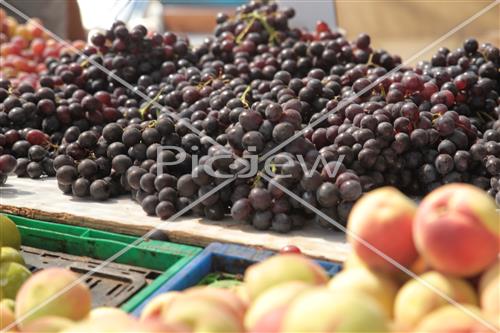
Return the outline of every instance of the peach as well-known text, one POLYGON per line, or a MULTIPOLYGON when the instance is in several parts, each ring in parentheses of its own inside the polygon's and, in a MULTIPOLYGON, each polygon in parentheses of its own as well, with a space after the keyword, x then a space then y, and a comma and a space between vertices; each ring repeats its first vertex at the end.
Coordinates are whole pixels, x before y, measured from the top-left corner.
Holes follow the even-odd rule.
POLYGON ((161 318, 163 323, 176 325, 177 324, 185 326, 194 332, 243 332, 244 330, 241 315, 236 309, 235 305, 230 305, 228 300, 222 301, 222 292, 219 297, 212 294, 205 294, 193 291, 184 293, 176 297, 168 306, 163 308, 161 318))
POLYGON ((250 301, 247 290, 244 284, 243 283, 239 285, 238 285, 233 288, 233 290, 242 302, 244 302, 247 306, 248 308, 248 303, 249 305, 251 301, 250 301))
POLYGON ((468 184, 449 184, 436 189, 424 198, 419 207, 414 222, 414 233, 416 246, 423 257, 434 268, 444 273, 462 277, 469 277, 478 274, 494 262, 499 252, 500 234, 500 216, 496 209, 494 201, 488 194, 480 189, 468 184))
POLYGON ((99 307, 92 309, 89 313, 86 319, 92 319, 105 318, 110 316, 121 317, 119 316, 127 317, 128 315, 127 313, 120 309, 112 307, 99 307))
POLYGON ((483 273, 479 282, 479 287, 480 303, 483 313, 494 320, 500 328, 500 263, 496 263, 483 273))
POLYGON ((22 329, 27 324, 37 318, 48 316, 57 316, 76 321, 83 319, 88 315, 91 307, 91 296, 88 287, 83 283, 78 281, 78 276, 74 273, 66 269, 60 268, 48 268, 32 275, 23 285, 17 294, 15 311, 17 319, 22 321, 19 325, 22 329))
POLYGON ((344 270, 332 278, 328 285, 329 289, 336 292, 347 291, 357 291, 370 296, 378 302, 388 317, 392 317, 393 311, 394 301, 399 288, 398 283, 388 275, 382 272, 378 272, 372 271, 366 268, 359 267, 352 269, 344 270))
POLYGON ((413 240, 412 222, 416 212, 416 204, 396 189, 391 187, 382 187, 366 194, 354 204, 348 219, 348 239, 351 244, 356 255, 371 268, 389 271, 395 271, 396 267, 378 253, 374 252, 375 249, 402 265, 409 268, 418 256, 413 240))
POLYGON ((150 321, 152 322, 140 322, 130 317, 117 319, 113 317, 108 318, 102 318, 91 320, 86 320, 78 323, 64 330, 62 333, 78 333, 101 332, 111 333, 112 332, 121 333, 125 332, 136 333, 140 332, 143 333, 151 333, 155 332, 160 333, 188 333, 189 331, 184 327, 177 325, 168 325, 158 322, 150 321))
POLYGON ((210 299, 223 305, 229 309, 242 321, 244 317, 247 307, 245 303, 238 297, 236 293, 228 289, 217 288, 213 287, 203 287, 194 287, 186 290, 184 293, 186 296, 190 296, 210 299))
POLYGON ((257 264, 250 266, 245 273, 244 280, 250 300, 254 300, 267 289, 284 282, 291 281, 303 281, 307 283, 315 285, 324 284, 328 281, 328 277, 323 268, 311 260, 299 254, 281 254, 272 257, 257 264))
POLYGON ((429 333, 435 332, 460 333, 479 333, 494 332, 496 331, 495 326, 482 316, 479 308, 469 305, 464 305, 466 310, 464 310, 452 305, 446 305, 434 311, 422 319, 420 323, 417 327, 414 332, 429 333))
POLYGON ((4 304, 0 304, 0 330, 3 330, 12 325, 13 325, 12 329, 16 328, 15 327, 15 317, 13 312, 8 306, 4 304))
POLYGON ((40 318, 34 320, 23 327, 22 332, 27 332, 48 333, 59 332, 65 329, 70 327, 74 323, 70 320, 65 318, 52 316, 48 316, 40 318))
POLYGON ((142 311, 140 316, 141 320, 145 320, 158 319, 161 315, 163 307, 168 306, 180 293, 176 291, 173 291, 162 294, 155 297, 146 305, 142 311))
POLYGON ((334 292, 324 287, 318 287, 302 294, 296 299, 292 303, 284 316, 282 326, 282 332, 389 332, 389 327, 388 318, 378 304, 370 297, 353 291, 339 292, 334 292))
POLYGON ((0 307, 4 306, 11 310, 13 312, 14 312, 15 306, 15 301, 11 299, 7 298, 4 298, 0 300, 0 307))
POLYGON ((410 328, 415 327, 423 317, 442 306, 447 305, 448 301, 437 293, 435 289, 444 294, 448 297, 459 303, 465 304, 478 305, 477 297, 473 288, 465 280, 444 275, 435 271, 431 271, 420 276, 420 280, 410 280, 400 289, 396 297, 394 308, 394 317, 397 322, 410 328))
POLYGON ((68 333, 74 333, 79 332, 83 333, 90 332, 141 332, 146 330, 139 330, 139 326, 137 321, 129 315, 123 316, 121 314, 113 313, 106 317, 102 316, 97 318, 88 318, 73 325, 65 329, 63 332, 68 333))
POLYGON ((246 314, 244 322, 245 324, 245 328, 250 332, 280 332, 280 329, 283 317, 287 309, 293 300, 306 291, 311 289, 313 286, 301 281, 292 281, 282 283, 267 290, 258 297, 251 305, 246 314))

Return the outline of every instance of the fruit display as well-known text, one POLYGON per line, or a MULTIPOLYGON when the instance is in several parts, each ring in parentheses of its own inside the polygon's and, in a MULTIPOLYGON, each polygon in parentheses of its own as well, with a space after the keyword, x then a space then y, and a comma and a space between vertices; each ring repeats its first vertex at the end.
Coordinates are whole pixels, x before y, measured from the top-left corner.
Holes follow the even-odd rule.
MULTIPOLYGON (((47 70, 45 63, 46 59, 59 57, 61 53, 67 52, 71 52, 71 48, 61 42, 48 37, 44 30, 42 29, 40 20, 34 19, 24 23, 18 22, 15 18, 8 16, 4 10, 0 8, 0 61, 2 64, 0 71, 0 78, 11 80, 12 85, 26 85, 37 86, 40 75, 47 70)), ((72 42, 72 47, 79 49, 84 45, 83 41, 72 42)))
POLYGON ((23 258, 19 251, 21 244, 21 239, 20 234, 15 224, 7 217, 2 214, 0 217, 0 279, 0 300, 2 302, 15 299, 16 295, 23 284, 31 275, 31 272, 25 267, 25 263, 23 258))
POLYGON ((97 308, 91 309, 91 294, 88 288, 78 277, 75 273, 63 268, 48 268, 32 275, 21 287, 12 305, 2 300, 0 304, 0 329, 7 329, 11 332, 101 332, 109 330, 126 332, 176 332, 165 325, 145 322, 141 324, 135 319, 121 310, 114 308, 97 308))
MULTIPOLYGON (((354 203, 368 191, 387 185, 396 187, 408 195, 421 196, 447 183, 470 183, 486 191, 500 203, 500 91, 499 80, 500 52, 497 46, 468 39, 456 51, 443 47, 428 61, 422 61, 414 67, 402 66, 398 56, 371 47, 370 35, 362 34, 352 41, 322 21, 313 32, 291 27, 288 22, 295 14, 292 8, 279 9, 277 5, 252 2, 238 7, 234 18, 220 13, 214 34, 197 46, 171 32, 157 34, 139 25, 130 29, 122 22, 116 21, 109 30, 93 33, 79 54, 67 47, 43 58, 45 67, 34 84, 6 79, 0 79, 0 176, 4 181, 13 168, 17 176, 35 178, 55 176, 62 193, 101 201, 128 193, 147 214, 166 219, 198 200, 190 214, 218 221, 230 213, 234 220, 250 224, 257 229, 284 233, 308 224, 317 224, 331 228, 331 224, 302 203, 304 202, 344 225, 354 203), (302 202, 285 195, 282 186, 301 197, 302 202)), ((3 28, 7 51, 20 39, 28 45, 31 36, 16 32, 30 27, 3 28)), ((399 241, 406 242, 409 234, 407 229, 399 241)), ((412 261, 415 251, 405 259, 412 261)))
POLYGON ((365 250, 352 238, 353 253, 343 271, 329 279, 321 267, 300 253, 288 252, 278 254, 247 269, 241 284, 226 289, 196 286, 181 292, 175 291, 158 295, 143 310, 141 320, 156 320, 169 325, 180 325, 193 332, 441 332, 488 332, 500 328, 500 313, 498 307, 499 265, 495 257, 486 253, 480 268, 459 250, 462 244, 450 243, 440 250, 441 257, 436 260, 433 247, 419 242, 422 237, 436 237, 436 243, 446 242, 451 232, 469 234, 468 228, 458 228, 448 222, 451 217, 463 214, 462 224, 486 229, 496 241, 496 254, 499 250, 500 224, 493 200, 475 187, 467 184, 452 184, 441 187, 425 197, 420 205, 404 205, 405 195, 392 188, 380 188, 369 193, 356 203, 349 217, 348 228, 350 235, 369 235, 367 243, 382 238, 388 240, 396 229, 410 234, 409 244, 419 244, 402 248, 400 243, 395 243, 393 248, 386 247, 382 249, 388 257, 401 252, 407 253, 395 258, 394 262, 407 267, 416 278, 412 279, 389 263, 385 266, 366 254, 365 250), (449 271, 444 265, 446 256, 462 262, 462 271, 449 271), (372 216, 378 216, 375 220, 377 226, 372 234, 364 221, 372 216), (372 203, 390 195, 389 199, 378 205, 372 203), (419 258, 424 261, 425 265, 417 265, 419 258), (429 208, 438 203, 440 209, 429 208))
MULTIPOLYGON (((500 286, 499 264, 500 222, 493 198, 470 184, 449 184, 434 190, 417 206, 396 189, 384 187, 370 192, 354 205, 347 224, 349 240, 353 250, 342 271, 331 279, 320 265, 303 255, 296 246, 287 246, 277 254, 247 268, 240 283, 198 285, 182 291, 173 291, 157 295, 144 306, 140 318, 135 318, 121 310, 103 307, 92 309, 91 290, 72 272, 62 268, 48 268, 35 273, 30 277, 15 278, 16 288, 12 295, 3 294, 0 304, 1 327, 22 332, 319 332, 484 332, 500 328, 500 310, 497 297, 500 286), (381 239, 389 240, 398 230, 404 241, 377 249, 377 256, 384 255, 385 265, 366 250, 381 239), (478 238, 485 250, 469 254, 471 248, 478 248, 478 238), (465 236, 461 242, 449 242, 452 233, 455 240, 465 236), (373 218, 374 228, 366 223, 373 218), (445 244, 437 249, 433 244, 445 244), (406 274, 397 269, 406 268, 406 274), (425 239, 434 239, 428 244, 425 239)), ((5 264, 22 266, 22 259, 14 248, 2 247, 2 276, 5 264)), ((18 246, 18 238, 14 232, 9 232, 10 238, 2 238, 2 244, 18 246)), ((8 217, 0 220, 4 228, 11 231, 8 217)), ((2 277, 2 291, 6 290, 2 277)))

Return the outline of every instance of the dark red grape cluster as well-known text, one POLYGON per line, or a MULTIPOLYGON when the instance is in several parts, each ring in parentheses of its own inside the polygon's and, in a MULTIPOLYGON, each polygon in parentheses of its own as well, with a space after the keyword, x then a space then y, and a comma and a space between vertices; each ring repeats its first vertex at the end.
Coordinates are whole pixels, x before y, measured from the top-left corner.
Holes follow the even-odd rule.
POLYGON ((17 157, 17 175, 35 177, 56 175, 60 190, 67 194, 101 200, 128 193, 148 214, 167 219, 203 197, 191 210, 192 214, 218 221, 230 213, 234 220, 250 224, 257 229, 287 232, 310 223, 331 227, 325 215, 344 223, 354 202, 366 192, 384 185, 396 186, 407 194, 421 196, 441 185, 452 182, 467 182, 483 188, 500 201, 500 89, 499 78, 500 56, 498 47, 469 39, 455 52, 442 47, 428 62, 422 62, 413 68, 401 65, 401 58, 385 51, 371 49, 369 35, 361 34, 353 42, 321 21, 313 32, 289 27, 288 22, 294 15, 293 9, 279 9, 276 5, 251 2, 238 8, 234 18, 220 13, 214 34, 196 47, 171 32, 163 34, 149 33, 140 25, 129 30, 122 22, 116 22, 108 31, 92 35, 82 55, 65 53, 46 62, 47 70, 34 88, 24 83, 12 88, 7 80, 0 81, 0 176, 13 171, 17 157), (248 161, 252 161, 253 173, 248 173, 248 161), (323 214, 317 214, 311 207, 319 209, 323 214))

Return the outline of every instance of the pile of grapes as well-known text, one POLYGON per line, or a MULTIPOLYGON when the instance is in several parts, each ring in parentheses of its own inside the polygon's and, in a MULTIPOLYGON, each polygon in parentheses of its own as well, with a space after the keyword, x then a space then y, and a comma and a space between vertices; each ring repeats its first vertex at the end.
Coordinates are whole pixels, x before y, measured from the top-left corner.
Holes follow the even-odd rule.
POLYGON ((414 68, 402 66, 400 57, 370 47, 370 37, 364 33, 351 42, 323 22, 318 22, 315 33, 289 27, 288 20, 294 16, 294 10, 252 2, 238 8, 234 18, 219 13, 214 35, 196 46, 170 32, 164 34, 150 33, 141 25, 129 30, 123 22, 116 22, 107 32, 93 34, 80 55, 62 50, 58 57, 47 57, 37 85, 0 79, 0 175, 5 183, 7 174, 13 171, 20 177, 38 178, 55 175, 60 189, 66 194, 98 200, 128 194, 139 203, 147 214, 166 219, 232 177, 233 181, 217 190, 191 209, 192 214, 217 221, 230 213, 235 220, 251 224, 257 229, 287 232, 308 223, 331 225, 282 191, 284 187, 337 221, 344 222, 353 204, 363 193, 384 185, 395 186, 410 195, 421 196, 441 185, 453 182, 471 183, 487 191, 500 203, 500 51, 490 43, 480 44, 474 39, 467 39, 461 48, 453 51, 443 47, 428 61, 421 62, 414 68), (265 158, 254 175, 240 177, 245 161, 255 154, 265 158), (264 165, 268 159, 272 175, 265 174, 264 165))

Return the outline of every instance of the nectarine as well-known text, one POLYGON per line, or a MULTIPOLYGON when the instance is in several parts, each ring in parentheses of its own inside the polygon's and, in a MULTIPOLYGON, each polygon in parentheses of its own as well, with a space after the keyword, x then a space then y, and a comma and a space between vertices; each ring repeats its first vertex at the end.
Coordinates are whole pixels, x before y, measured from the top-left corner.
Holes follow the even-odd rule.
POLYGON ((321 266, 301 255, 297 254, 281 254, 272 257, 262 262, 251 266, 246 270, 244 278, 245 285, 250 299, 253 300, 267 289, 284 282, 291 281, 303 281, 312 284, 323 284, 328 282, 328 276, 321 266))
POLYGON ((15 312, 17 318, 22 320, 18 326, 22 328, 30 322, 38 318, 49 316, 56 316, 65 318, 76 321, 84 319, 90 311, 91 305, 91 296, 88 287, 82 282, 78 282, 78 276, 74 273, 66 269, 60 268, 49 268, 40 271, 32 275, 22 286, 17 294, 15 312))
POLYGON ((431 271, 420 276, 420 280, 410 280, 400 289, 396 297, 394 308, 394 314, 395 320, 401 324, 411 328, 418 324, 426 315, 442 306, 449 304, 448 301, 433 290, 433 288, 444 294, 458 303, 477 305, 477 297, 473 288, 464 280, 444 275, 435 271, 431 271))
POLYGON ((417 259, 418 255, 413 240, 412 222, 416 212, 416 204, 396 189, 391 187, 383 187, 367 193, 356 202, 353 207, 348 219, 348 239, 351 244, 356 255, 372 269, 395 271, 397 268, 361 241, 362 240, 403 266, 408 267, 417 259))
POLYGON ((493 199, 487 193, 476 187, 466 184, 449 184, 436 189, 424 198, 419 207, 415 218, 414 229, 415 242, 419 252, 430 265, 441 272, 462 277, 469 277, 478 274, 495 261, 499 252, 500 236, 500 217, 493 199))

